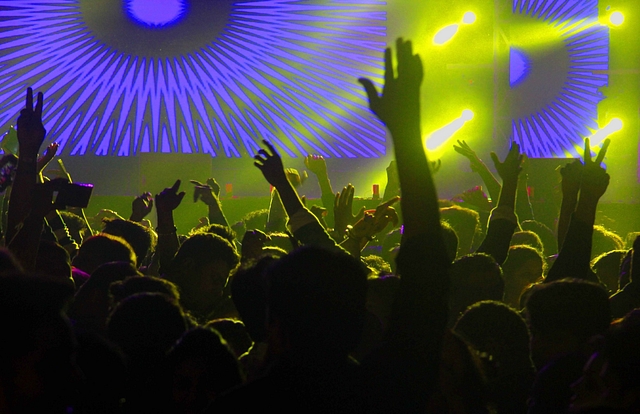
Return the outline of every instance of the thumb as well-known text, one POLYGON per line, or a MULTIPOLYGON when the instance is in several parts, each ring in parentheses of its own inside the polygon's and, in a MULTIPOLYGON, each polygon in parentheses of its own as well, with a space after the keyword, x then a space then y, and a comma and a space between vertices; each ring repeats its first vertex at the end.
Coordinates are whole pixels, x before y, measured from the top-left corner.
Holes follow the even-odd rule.
POLYGON ((377 103, 380 98, 377 90, 375 86, 372 81, 366 78, 359 78, 358 81, 364 88, 368 98, 370 106, 372 108, 377 105, 377 103))

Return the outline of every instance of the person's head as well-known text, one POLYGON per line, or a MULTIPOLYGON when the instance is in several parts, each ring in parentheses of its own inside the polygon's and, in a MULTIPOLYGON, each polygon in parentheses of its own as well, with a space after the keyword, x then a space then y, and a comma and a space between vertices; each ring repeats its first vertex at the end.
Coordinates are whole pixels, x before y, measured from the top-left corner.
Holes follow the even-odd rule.
POLYGON ((520 309, 520 297, 525 288, 531 284, 541 280, 545 271, 546 265, 540 251, 527 245, 517 245, 509 247, 509 253, 507 259, 502 267, 504 273, 505 287, 505 302, 517 309, 520 309))
POLYGON ((441 220, 441 224, 442 234, 447 252, 451 261, 456 260, 459 242, 458 236, 455 230, 447 221, 441 220))
POLYGON ((592 253, 591 257, 592 259, 604 253, 611 251, 624 249, 624 241, 620 236, 601 225, 595 225, 593 228, 592 249, 592 253))
POLYGON ((70 235, 79 246, 82 243, 88 232, 88 228, 86 223, 83 218, 73 213, 66 211, 58 211, 61 217, 68 230, 70 235))
POLYGON ((180 290, 183 306, 190 311, 199 316, 206 316, 211 312, 222 295, 231 271, 239 264, 239 256, 235 249, 230 242, 217 235, 209 233, 192 235, 181 245, 172 262, 170 270, 166 278, 177 285, 180 290))
POLYGON ((36 263, 35 271, 40 274, 53 278, 63 283, 66 283, 75 288, 75 284, 72 277, 71 260, 68 252, 61 246, 53 241, 41 240, 39 245, 36 263))
POLYGON ((266 281, 263 274, 266 268, 276 261, 274 257, 265 256, 256 263, 250 266, 243 266, 236 271, 231 282, 231 296, 240 317, 244 323, 246 329, 251 338, 255 342, 267 341, 267 290, 266 281))
POLYGON ((611 294, 615 293, 619 289, 620 269, 623 260, 628 251, 625 250, 614 250, 602 254, 594 259, 593 258, 591 266, 601 283, 606 287, 607 291, 611 294))
POLYGON ((364 323, 367 285, 367 269, 358 261, 346 253, 330 251, 312 247, 303 247, 276 262, 265 271, 268 284, 267 303, 271 345, 276 352, 318 358, 344 358, 356 347, 360 339, 364 323))
POLYGON ((215 234, 227 240, 233 245, 236 239, 236 232, 232 228, 218 224, 211 224, 191 231, 191 235, 202 233, 210 233, 215 234))
POLYGON ((265 231, 268 215, 268 209, 259 209, 246 214, 243 219, 245 231, 253 230, 257 229, 260 230, 265 231))
POLYGON ((554 233, 549 227, 542 223, 534 220, 526 220, 521 222, 521 226, 522 230, 535 232, 539 237, 542 242, 544 249, 543 253, 545 257, 549 257, 558 253, 557 241, 556 237, 554 233))
POLYGON ((572 385, 574 396, 571 407, 572 412, 580 412, 595 409, 601 409, 597 412, 605 412, 604 409, 609 409, 613 412, 635 412, 640 404, 640 343, 640 311, 636 309, 624 317, 620 322, 613 325, 604 339, 604 346, 593 354, 585 366, 582 377, 572 385))
POLYGON ((458 252, 457 256, 463 256, 470 253, 475 236, 481 231, 480 218, 478 212, 467 208, 456 206, 441 208, 441 218, 449 223, 454 229, 458 237, 458 252))
POLYGON ((524 245, 529 246, 540 252, 542 255, 544 251, 544 246, 541 239, 535 232, 531 231, 517 231, 512 236, 510 246, 524 245))
POLYGON ((135 253, 130 245, 122 238, 107 234, 100 234, 90 237, 84 241, 72 263, 72 265, 89 274, 93 273, 100 265, 111 262, 128 262, 137 268, 137 261, 135 253))
POLYGON ((223 392, 227 390, 242 384, 243 380, 237 360, 221 336, 214 330, 203 327, 199 327, 188 331, 184 334, 168 354, 167 359, 171 405, 170 412, 195 413, 201 413, 210 402, 223 392))
POLYGON ((111 313, 107 322, 107 330, 108 338, 118 345, 127 356, 133 359, 137 358, 143 359, 157 359, 162 357, 173 345, 187 329, 187 321, 183 312, 179 305, 165 295, 157 293, 142 293, 128 297, 118 304, 111 313))
POLYGON ((104 333, 107 319, 111 306, 111 302, 109 294, 109 289, 111 284, 125 279, 130 276, 141 275, 135 267, 130 262, 111 262, 102 265, 94 271, 84 284, 79 287, 68 313, 74 324, 82 330, 91 332, 104 333))
POLYGON ((456 323, 454 331, 463 337, 475 350, 490 355, 495 365, 499 366, 504 371, 520 368, 532 367, 529 348, 529 332, 524 318, 514 309, 500 302, 494 301, 482 301, 473 305, 466 310, 456 323))
POLYGON ((450 307, 451 316, 450 321, 452 324, 466 308, 477 302, 485 300, 492 300, 501 301, 504 294, 504 282, 501 268, 497 262, 489 255, 482 253, 476 253, 461 257, 453 263, 450 270, 451 280, 450 307))
POLYGON ((102 233, 120 237, 127 241, 133 249, 136 255, 138 265, 141 265, 149 252, 153 250, 156 238, 151 229, 138 223, 129 220, 119 219, 112 219, 110 220, 104 220, 104 226, 102 233))
POLYGON ((178 289, 176 285, 166 280, 157 277, 137 275, 127 277, 123 280, 113 282, 109 287, 109 293, 113 304, 116 305, 128 297, 141 293, 158 293, 163 294, 177 303, 181 300, 178 289))
POLYGON ((80 373, 75 363, 76 341, 69 323, 62 311, 66 304, 73 295, 73 289, 68 285, 51 280, 22 274, 6 275, 0 276, 0 327, 3 339, 0 355, 0 385, 3 397, 0 401, 0 411, 8 413, 29 413, 33 412, 66 413, 78 391, 80 373))
POLYGON ((233 354, 238 358, 250 349, 252 345, 252 341, 242 321, 236 319, 226 318, 220 318, 208 322, 205 326, 218 332, 220 335, 228 345, 233 354))
POLYGON ((530 348, 533 361, 538 368, 558 355, 574 352, 579 352, 589 339, 595 335, 604 333, 608 328, 611 321, 611 312, 607 293, 600 285, 580 280, 564 280, 536 285, 529 294, 525 306, 525 311, 531 334, 530 348))

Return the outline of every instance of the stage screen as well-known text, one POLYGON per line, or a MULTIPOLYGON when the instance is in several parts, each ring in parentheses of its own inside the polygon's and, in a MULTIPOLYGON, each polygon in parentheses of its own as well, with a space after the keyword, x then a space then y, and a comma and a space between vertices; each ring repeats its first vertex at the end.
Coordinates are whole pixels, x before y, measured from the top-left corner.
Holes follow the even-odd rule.
POLYGON ((227 158, 253 156, 263 138, 271 140, 284 155, 297 156, 315 153, 334 158, 375 158, 386 154, 384 127, 371 114, 357 77, 365 76, 379 81, 382 74, 381 50, 386 46, 386 22, 385 1, 260 0, 252 1, 212 0, 0 0, 0 132, 12 125, 24 104, 24 90, 28 86, 45 93, 45 121, 49 140, 60 142, 62 155, 88 155, 133 156, 143 153, 198 153, 227 158))

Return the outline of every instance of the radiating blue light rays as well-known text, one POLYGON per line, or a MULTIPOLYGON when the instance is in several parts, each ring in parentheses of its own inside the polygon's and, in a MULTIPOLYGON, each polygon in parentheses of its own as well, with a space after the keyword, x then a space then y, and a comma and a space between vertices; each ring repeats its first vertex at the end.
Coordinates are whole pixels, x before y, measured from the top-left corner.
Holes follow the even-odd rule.
POLYGON ((597 105, 604 98, 599 89, 608 84, 609 40, 609 28, 598 23, 598 0, 513 0, 513 12, 542 20, 558 29, 569 58, 569 67, 563 87, 557 93, 554 99, 535 113, 512 121, 512 138, 518 142, 527 155, 534 157, 552 157, 579 156, 576 150, 582 142, 583 137, 588 136, 597 128, 597 105))
POLYGON ((184 0, 125 0, 125 6, 127 13, 137 22, 152 27, 162 27, 176 22, 182 17, 186 11, 187 2, 184 0))
MULTIPOLYGON (((0 0, 0 132, 14 123, 23 104, 26 86, 45 92, 45 123, 51 140, 59 141, 65 154, 78 155, 86 154, 127 156, 145 152, 209 153, 213 156, 236 157, 254 154, 262 138, 272 140, 283 154, 298 156, 313 152, 329 157, 376 157, 385 154, 385 129, 369 112, 365 97, 356 79, 363 75, 381 81, 383 67, 380 52, 386 44, 386 17, 383 1, 258 0, 234 3, 223 31, 203 44, 185 42, 185 53, 143 56, 111 47, 108 39, 99 39, 83 19, 83 10, 78 0, 44 0, 30 1, 0 0)), ((173 28, 182 24, 181 20, 169 26, 173 28)))

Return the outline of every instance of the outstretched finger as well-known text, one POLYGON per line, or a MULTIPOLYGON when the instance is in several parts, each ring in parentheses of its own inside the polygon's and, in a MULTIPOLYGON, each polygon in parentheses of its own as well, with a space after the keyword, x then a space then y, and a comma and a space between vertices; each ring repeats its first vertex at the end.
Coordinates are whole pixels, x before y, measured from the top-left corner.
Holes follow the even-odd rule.
POLYGON ((600 165, 604 159, 608 150, 611 140, 607 138, 603 143, 595 161, 596 165, 600 165))
MULTIPOLYGON (((270 155, 273 156, 279 156, 279 155, 275 148, 269 141, 265 140, 263 140, 263 144, 268 148, 271 153, 270 155)), ((263 151, 265 150, 260 150, 263 151)))
POLYGON ((181 182, 180 178, 179 180, 178 178, 171 188, 172 192, 177 193, 178 190, 180 186, 181 182))
POLYGON ((43 110, 43 102, 44 98, 42 92, 37 93, 37 99, 35 111, 35 116, 36 114, 37 119, 41 119, 43 110))
POLYGON ((33 111, 33 90, 30 86, 28 89, 27 87, 26 104, 26 108, 28 112, 33 111))
POLYGON ((385 71, 384 76, 385 85, 387 85, 395 79, 395 73, 393 65, 393 61, 392 52, 391 48, 386 48, 384 56, 385 67, 385 71))
POLYGON ((400 200, 400 196, 396 196, 382 203, 377 207, 380 208, 386 209, 386 208, 391 206, 400 200))
POLYGON ((592 159, 591 158, 590 138, 585 138, 584 155, 583 160, 585 164, 585 165, 591 163, 592 159))
POLYGON ((497 166, 501 165, 501 162, 500 162, 498 157, 496 153, 491 151, 490 156, 495 166, 497 166))

